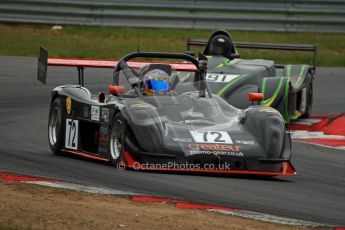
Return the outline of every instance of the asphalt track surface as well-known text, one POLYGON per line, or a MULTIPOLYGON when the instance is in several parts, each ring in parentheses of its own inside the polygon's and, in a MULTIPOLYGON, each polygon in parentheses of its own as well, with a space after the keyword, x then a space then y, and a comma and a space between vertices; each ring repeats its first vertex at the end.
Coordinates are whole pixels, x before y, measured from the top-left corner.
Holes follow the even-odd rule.
MULTIPOLYGON (((109 165, 75 157, 61 156, 54 156, 49 149, 47 137, 47 127, 50 93, 55 86, 67 83, 77 83, 77 72, 75 68, 49 67, 47 85, 40 84, 36 79, 37 62, 36 58, 12 57, 0 57, 0 171, 14 172, 57 179, 71 182, 154 195, 183 199, 192 201, 258 211, 281 216, 313 221, 339 226, 345 226, 345 151, 293 142, 293 162, 299 174, 293 177, 279 177, 271 179, 252 177, 196 175, 155 173, 130 171, 117 171, 109 165)), ((345 112, 345 68, 319 68, 317 74, 315 84, 314 113, 334 113, 345 112)), ((86 73, 85 83, 94 92, 107 89, 107 83, 111 82, 112 70, 88 69, 86 73)))

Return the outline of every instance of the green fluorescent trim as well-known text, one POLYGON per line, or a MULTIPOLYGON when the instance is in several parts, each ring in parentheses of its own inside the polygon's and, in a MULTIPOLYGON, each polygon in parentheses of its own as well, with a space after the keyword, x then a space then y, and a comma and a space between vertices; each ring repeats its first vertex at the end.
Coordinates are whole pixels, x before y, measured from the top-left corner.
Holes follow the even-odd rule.
POLYGON ((283 117, 286 122, 290 121, 289 120, 288 107, 288 99, 289 87, 290 83, 289 85, 290 82, 289 79, 287 79, 285 87, 285 93, 284 91, 285 97, 284 95, 285 103, 284 113, 283 117))
POLYGON ((272 97, 266 100, 261 102, 260 104, 266 106, 271 106, 271 105, 277 96, 282 86, 284 79, 285 78, 281 78, 279 82, 278 86, 275 91, 272 97))
POLYGON ((231 61, 229 59, 225 59, 225 60, 216 66, 215 68, 221 68, 225 66, 227 66, 227 64, 231 61))
POLYGON ((237 63, 241 60, 243 59, 235 59, 231 60, 227 59, 225 60, 217 66, 214 68, 221 68, 223 67, 232 65, 237 63))
POLYGON ((287 78, 290 79, 291 75, 292 65, 287 65, 287 78))
POLYGON ((247 74, 242 74, 244 75, 241 75, 234 79, 228 83, 223 87, 216 93, 219 97, 220 96, 229 88, 235 83, 243 77, 247 76, 247 74))
POLYGON ((290 116, 290 120, 294 120, 298 119, 301 115, 302 114, 297 111, 296 111, 290 116))
MULTIPOLYGON (((265 94, 266 86, 267 78, 264 78, 262 82, 262 90, 261 91, 263 95, 263 98, 265 98, 265 94)), ((261 102, 260 103, 261 105, 261 102)))
POLYGON ((229 61, 227 65, 230 65, 235 64, 241 61, 243 59, 237 58, 235 59, 234 59, 230 61, 229 61))

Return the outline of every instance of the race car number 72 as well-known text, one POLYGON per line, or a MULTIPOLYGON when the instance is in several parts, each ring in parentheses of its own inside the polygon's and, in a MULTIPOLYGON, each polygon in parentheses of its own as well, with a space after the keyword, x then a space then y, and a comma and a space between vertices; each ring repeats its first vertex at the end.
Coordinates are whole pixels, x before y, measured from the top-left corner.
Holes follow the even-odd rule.
POLYGON ((229 144, 233 144, 233 142, 229 134, 225 131, 190 131, 191 134, 195 142, 200 143, 218 143, 229 144))
POLYGON ((66 119, 66 120, 65 145, 66 148, 73 149, 77 150, 78 146, 78 120, 66 119))

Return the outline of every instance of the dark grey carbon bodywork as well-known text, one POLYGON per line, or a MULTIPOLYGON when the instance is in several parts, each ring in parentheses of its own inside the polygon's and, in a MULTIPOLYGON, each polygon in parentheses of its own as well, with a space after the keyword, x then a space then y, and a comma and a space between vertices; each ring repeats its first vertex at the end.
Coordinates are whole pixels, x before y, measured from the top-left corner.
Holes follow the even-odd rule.
MULTIPOLYGON (((190 56, 186 57, 192 60, 197 69, 192 78, 192 85, 196 86, 197 91, 176 92, 166 95, 144 96, 138 86, 137 75, 126 63, 126 58, 138 56, 142 53, 135 53, 127 56, 119 62, 116 70, 124 72, 113 76, 121 76, 127 79, 131 87, 136 90, 134 94, 131 90, 123 95, 114 94, 106 95, 104 101, 100 101, 100 95, 92 95, 87 88, 77 85, 67 85, 56 87, 52 93, 52 102, 58 98, 62 105, 63 118, 61 127, 63 134, 60 138, 64 139, 62 151, 95 157, 102 159, 112 159, 110 148, 112 143, 111 136, 114 131, 113 126, 120 113, 124 120, 126 130, 124 140, 124 160, 129 164, 128 154, 140 164, 164 164, 168 163, 202 165, 210 164, 219 166, 226 163, 230 167, 224 171, 263 173, 272 173, 276 175, 286 175, 285 162, 290 164, 291 150, 290 146, 291 142, 290 137, 286 132, 283 118, 277 110, 269 107, 257 105, 250 106, 244 110, 236 108, 219 96, 211 93, 205 80, 206 72, 204 60, 198 61, 190 56)), ((142 56, 149 56, 153 53, 143 53, 142 56)), ((170 58, 169 54, 164 54, 163 57, 170 58)), ((181 57, 177 53, 171 56, 181 57)), ((159 52, 152 55, 161 56, 159 52)), ((294 173, 290 171, 290 175, 294 173)))
MULTIPOLYGON (((198 97, 197 93, 184 94, 174 97, 168 96, 152 97, 122 98, 114 96, 107 96, 106 103, 98 103, 97 98, 93 98, 86 88, 75 85, 56 87, 53 92, 53 99, 57 97, 65 98, 70 97, 72 101, 72 112, 66 115, 67 119, 72 119, 98 125, 98 132, 107 134, 112 123, 112 119, 116 113, 122 113, 132 134, 125 139, 127 147, 140 163, 164 163, 168 162, 183 163, 212 163, 231 162, 231 167, 236 170, 275 171, 280 171, 282 162, 290 160, 290 138, 286 132, 282 116, 274 109, 261 106, 253 106, 243 110, 237 109, 224 101, 221 97, 214 95, 213 99, 198 97), (200 146, 196 148, 191 131, 198 130, 224 132, 228 133, 232 141, 230 149, 203 152, 200 146), (92 120, 90 114, 91 106, 99 106, 101 111, 106 107, 109 111, 109 120, 104 120, 101 116, 99 121, 92 120), (194 144, 193 149, 189 147, 194 144)), ((97 152, 91 153, 108 158, 109 154, 108 146, 100 142, 97 145, 97 152)), ((81 140, 77 151, 90 153, 83 148, 83 144, 81 140)))

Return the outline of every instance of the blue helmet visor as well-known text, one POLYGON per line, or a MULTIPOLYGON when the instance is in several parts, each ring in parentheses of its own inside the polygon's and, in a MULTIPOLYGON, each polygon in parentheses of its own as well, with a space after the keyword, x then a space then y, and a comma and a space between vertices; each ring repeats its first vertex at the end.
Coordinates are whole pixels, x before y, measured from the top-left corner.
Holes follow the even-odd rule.
POLYGON ((157 92, 161 91, 162 92, 168 92, 170 88, 169 87, 169 82, 162 80, 151 80, 153 79, 149 80, 153 90, 157 92))

